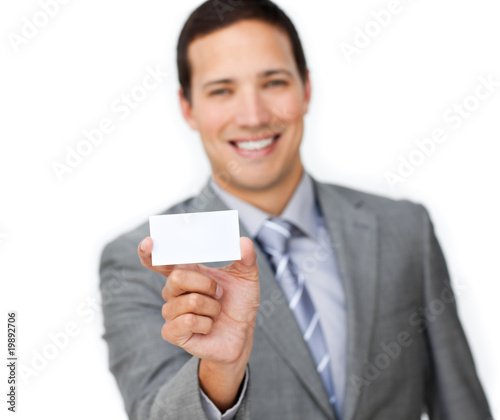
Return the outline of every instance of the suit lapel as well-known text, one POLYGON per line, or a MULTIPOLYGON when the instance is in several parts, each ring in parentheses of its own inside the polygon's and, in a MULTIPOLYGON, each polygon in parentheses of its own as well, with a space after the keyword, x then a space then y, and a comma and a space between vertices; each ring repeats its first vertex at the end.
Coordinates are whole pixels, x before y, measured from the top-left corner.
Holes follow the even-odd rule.
POLYGON ((318 200, 333 242, 342 280, 345 288, 347 316, 347 351, 346 384, 342 420, 353 420, 362 390, 356 378, 363 378, 364 360, 368 359, 370 342, 374 326, 378 286, 378 278, 377 223, 376 218, 373 214, 361 209, 361 203, 348 201, 330 186, 315 182, 318 200))

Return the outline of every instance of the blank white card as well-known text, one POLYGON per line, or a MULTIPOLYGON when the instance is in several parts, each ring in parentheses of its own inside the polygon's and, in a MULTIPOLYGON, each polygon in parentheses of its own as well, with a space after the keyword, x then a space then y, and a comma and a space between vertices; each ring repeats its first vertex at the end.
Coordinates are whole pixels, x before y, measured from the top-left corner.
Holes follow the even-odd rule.
POLYGON ((187 213, 150 216, 149 220, 150 226, 150 235, 153 241, 152 260, 152 265, 167 265, 197 263, 218 262, 240 260, 241 256, 239 241, 240 236, 237 210, 222 211, 195 213, 187 213))

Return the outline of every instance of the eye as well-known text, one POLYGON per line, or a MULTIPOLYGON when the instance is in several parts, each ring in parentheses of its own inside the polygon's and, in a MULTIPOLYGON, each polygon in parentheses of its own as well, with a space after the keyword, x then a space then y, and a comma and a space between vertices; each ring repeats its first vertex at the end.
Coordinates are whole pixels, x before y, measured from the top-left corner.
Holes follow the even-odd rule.
POLYGON ((273 80, 266 83, 266 86, 271 87, 287 86, 287 82, 284 80, 273 80))
POLYGON ((209 95, 212 96, 222 96, 230 93, 229 89, 224 88, 220 88, 210 92, 209 95))

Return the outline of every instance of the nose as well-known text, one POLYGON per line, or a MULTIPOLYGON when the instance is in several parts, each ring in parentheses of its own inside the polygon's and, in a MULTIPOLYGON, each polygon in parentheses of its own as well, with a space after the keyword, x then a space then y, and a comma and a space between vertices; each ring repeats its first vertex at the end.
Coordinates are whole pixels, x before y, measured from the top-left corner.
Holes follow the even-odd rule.
POLYGON ((238 126, 245 128, 259 128, 268 126, 271 121, 271 114, 268 109, 265 102, 257 90, 253 88, 250 88, 243 91, 241 91, 236 105, 235 106, 235 121, 238 126))

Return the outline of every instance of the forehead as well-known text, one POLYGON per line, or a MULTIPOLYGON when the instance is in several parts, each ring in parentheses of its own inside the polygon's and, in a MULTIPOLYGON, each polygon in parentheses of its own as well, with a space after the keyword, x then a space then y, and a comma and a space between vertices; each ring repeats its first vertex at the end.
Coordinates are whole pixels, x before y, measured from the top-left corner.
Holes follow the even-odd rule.
POLYGON ((242 77, 259 74, 267 70, 278 67, 285 68, 293 74, 298 74, 289 37, 282 29, 261 21, 251 20, 245 20, 197 39, 190 44, 188 50, 188 57, 192 71, 192 84, 203 83, 207 79, 224 77, 235 79, 242 77))

